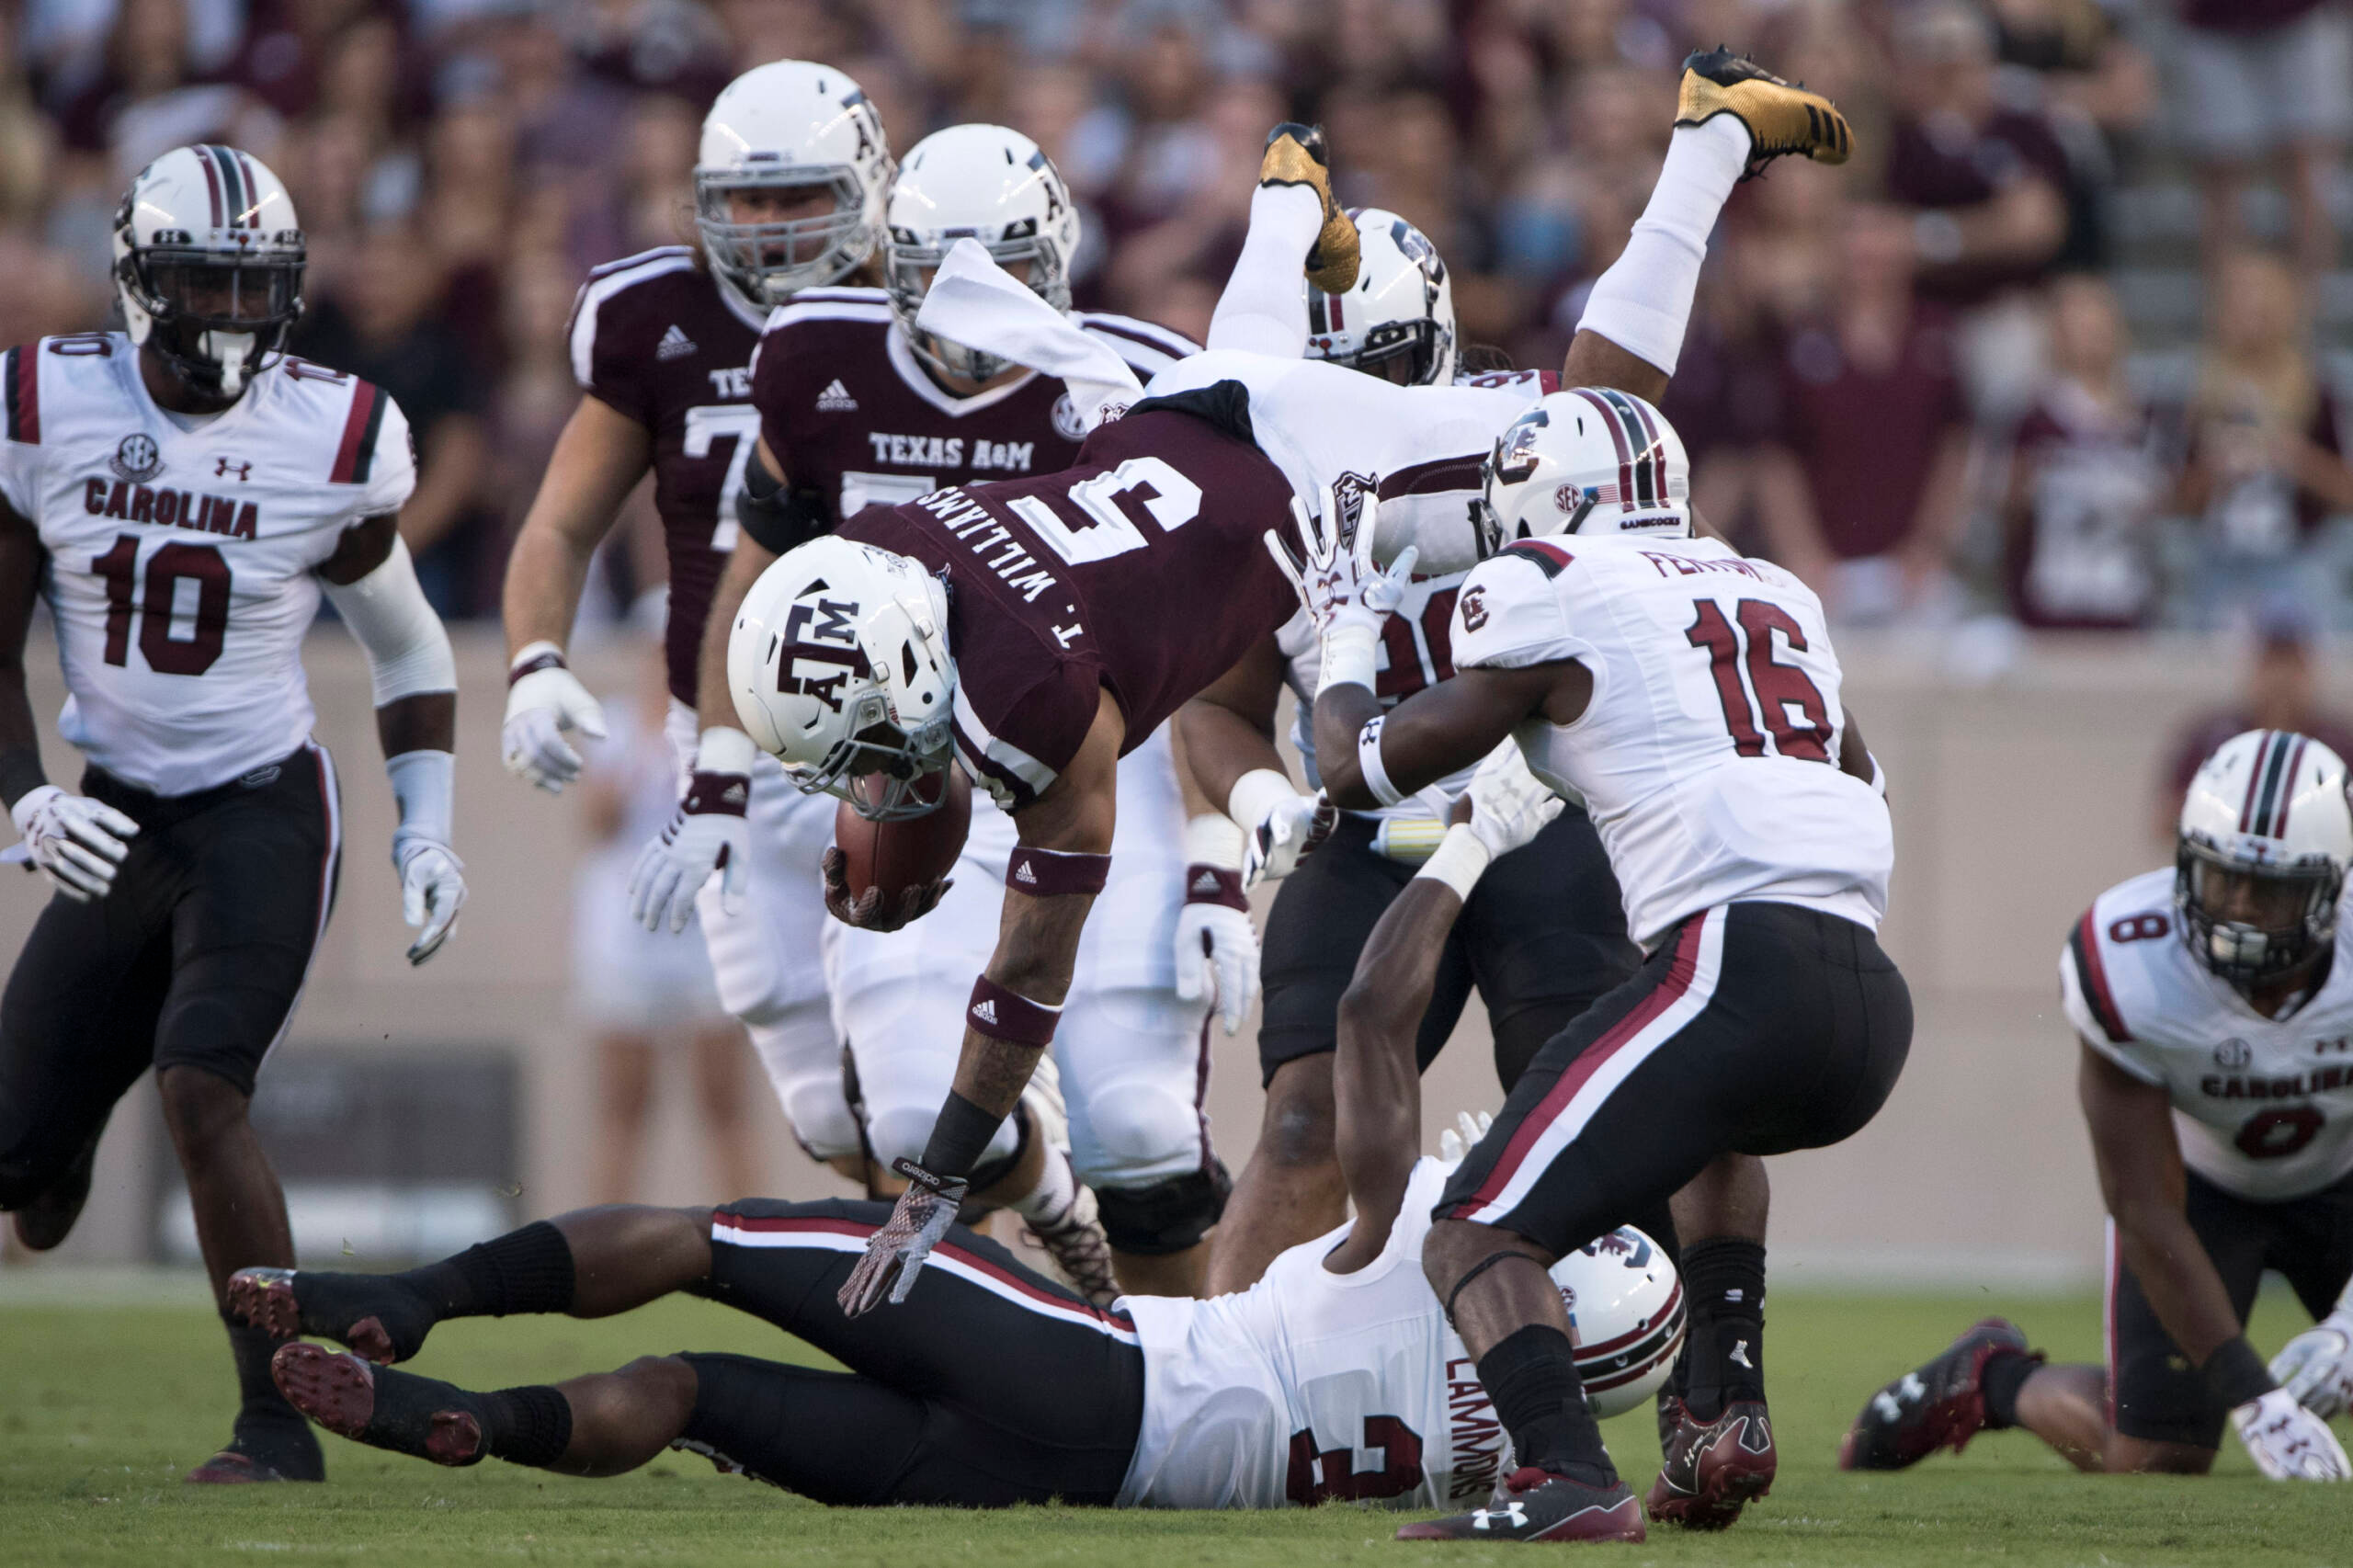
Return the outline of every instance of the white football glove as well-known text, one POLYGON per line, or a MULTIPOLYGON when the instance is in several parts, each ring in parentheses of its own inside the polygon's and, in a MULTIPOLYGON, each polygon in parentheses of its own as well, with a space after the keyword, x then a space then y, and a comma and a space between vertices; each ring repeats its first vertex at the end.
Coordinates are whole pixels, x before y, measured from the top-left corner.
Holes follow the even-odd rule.
POLYGON ((502 733, 503 758, 509 772, 552 794, 578 778, 584 760, 564 738, 564 732, 575 729, 591 739, 605 739, 608 730, 601 706, 567 667, 558 665, 536 669, 516 680, 510 687, 502 733))
POLYGON ((1495 858, 1526 845, 1566 807, 1563 799, 1532 775, 1517 743, 1507 738, 1480 764, 1468 792, 1473 806, 1470 827, 1495 858))
MULTIPOLYGON (((1188 890, 1188 901, 1180 907, 1176 940, 1176 994, 1180 1001, 1198 1002, 1207 998, 1213 975, 1218 1014, 1225 1034, 1235 1036, 1259 990, 1260 950, 1248 912, 1217 902, 1196 902, 1188 890)), ((1203 869, 1188 868, 1188 877, 1203 869)))
POLYGON ((693 917, 697 895, 714 873, 722 874, 722 902, 740 900, 747 883, 751 836, 746 817, 756 747, 746 733, 715 726, 704 731, 686 794, 667 828, 641 852, 629 884, 631 917, 652 933, 666 926, 673 934, 682 933, 693 917))
POLYGON ((1294 557, 1275 529, 1263 535, 1267 548, 1299 596, 1321 639, 1329 643, 1341 632, 1344 644, 1362 645, 1368 657, 1382 624, 1405 596, 1418 548, 1408 546, 1385 572, 1373 562, 1372 548, 1376 528, 1377 500, 1370 492, 1334 485, 1318 515, 1312 516, 1295 496, 1290 504, 1297 531, 1304 548, 1304 557, 1294 557))
POLYGON ((453 933, 456 922, 468 895, 461 861, 449 846, 421 835, 395 834, 392 860, 402 879, 404 918, 408 926, 420 928, 405 957, 414 967, 429 960, 453 933))
POLYGON ((2334 1482, 2353 1479, 2353 1467, 2325 1419, 2301 1405, 2288 1390, 2279 1387, 2233 1409, 2232 1423, 2258 1470, 2269 1480, 2334 1482))
POLYGON ((1456 1127, 1442 1130, 1439 1136, 1439 1153, 1442 1161, 1459 1163, 1487 1133, 1493 1124, 1493 1115, 1488 1112, 1458 1111, 1456 1127))
POLYGON ((1290 874, 1301 859, 1321 845, 1337 824, 1338 812, 1322 793, 1299 794, 1288 777, 1276 769, 1254 769, 1236 782, 1228 802, 1228 812, 1239 825, 1243 839, 1242 878, 1245 889, 1263 880, 1278 880, 1290 874))
POLYGON ((2313 1327, 2295 1336, 2269 1364, 2270 1375, 2304 1408, 2324 1421, 2343 1414, 2353 1405, 2353 1310, 2341 1304, 2313 1327))
POLYGON ((130 848, 127 842, 140 832, 138 824, 120 812, 94 799, 67 793, 57 786, 45 784, 22 795, 10 813, 23 839, 26 858, 68 898, 85 903, 105 896, 130 848))

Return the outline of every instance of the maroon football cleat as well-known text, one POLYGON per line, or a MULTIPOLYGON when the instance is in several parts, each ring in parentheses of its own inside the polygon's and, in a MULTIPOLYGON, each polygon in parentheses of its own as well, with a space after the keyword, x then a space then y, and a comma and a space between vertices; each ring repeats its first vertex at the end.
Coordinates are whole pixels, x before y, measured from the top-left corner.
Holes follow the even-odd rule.
POLYGON ((430 1306, 395 1276, 363 1275, 260 1267, 240 1269, 230 1278, 227 1289, 229 1316, 283 1341, 308 1335, 336 1340, 369 1360, 387 1365, 415 1357, 435 1321, 430 1306))
MULTIPOLYGON (((1986 1362, 1997 1352, 2029 1354, 2023 1332, 2006 1319, 1991 1316, 1972 1326, 1938 1357, 1881 1388, 1867 1402, 1840 1445, 1839 1465, 1842 1470, 1893 1470, 1909 1467, 1942 1447, 1959 1453, 1986 1422, 1982 1380, 1986 1362)), ((2044 1358, 2037 1352, 2031 1358, 2038 1364, 2044 1358)))
POLYGON ((291 1404, 325 1429, 350 1439, 449 1466, 472 1465, 483 1456, 482 1419, 469 1406, 472 1398, 450 1385, 376 1366, 354 1355, 335 1353, 320 1346, 299 1342, 281 1346, 272 1359, 273 1381, 291 1404))
POLYGON ((1642 1542, 1647 1538, 1641 1507, 1632 1492, 1620 1482, 1604 1489, 1535 1468, 1523 1468, 1508 1477, 1495 1504, 1464 1514, 1409 1524, 1397 1530, 1395 1538, 1405 1540, 1642 1542))
POLYGON ((1700 1530, 1722 1530, 1735 1522, 1746 1503, 1768 1495, 1777 1470, 1777 1455, 1769 1418, 1764 1402, 1733 1401, 1714 1422, 1701 1423, 1678 1400, 1676 1427, 1663 1441, 1662 1469, 1645 1501, 1650 1519, 1700 1530))

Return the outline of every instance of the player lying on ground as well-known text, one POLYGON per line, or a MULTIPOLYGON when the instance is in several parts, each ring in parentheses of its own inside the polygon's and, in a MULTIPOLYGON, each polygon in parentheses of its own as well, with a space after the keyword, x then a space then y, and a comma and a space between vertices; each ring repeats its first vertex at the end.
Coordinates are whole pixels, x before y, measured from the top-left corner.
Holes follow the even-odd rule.
MULTIPOLYGON (((622 1473, 678 1445, 823 1503, 994 1506, 1028 1502, 1185 1507, 1266 1507, 1350 1497, 1423 1506, 1484 1498, 1510 1461, 1484 1402, 1464 1398, 1466 1356, 1416 1267, 1417 1244, 1447 1166, 1415 1157, 1419 1119, 1409 1111, 1358 1138, 1388 1137, 1387 1159, 1366 1161, 1359 1221, 1283 1255, 1251 1292, 1210 1300, 1128 1296, 1106 1312, 1026 1269, 994 1242, 952 1227, 897 1311, 847 1318, 834 1296, 889 1210, 881 1203, 748 1201, 710 1210, 597 1208, 539 1222, 441 1263, 390 1277, 258 1269, 238 1277, 233 1298, 250 1322, 339 1339, 381 1362, 414 1356, 435 1324, 455 1317, 537 1312, 604 1316, 681 1290, 754 1313, 845 1364, 835 1372, 731 1355, 653 1356, 603 1375, 480 1394, 304 1343, 278 1350, 275 1370, 289 1396, 331 1431, 448 1465, 489 1456, 584 1476, 622 1473)), ((1576 1297, 1589 1376, 1617 1408, 1631 1407, 1663 1378, 1679 1336, 1683 1307, 1671 1268, 1638 1232, 1621 1230, 1554 1270, 1576 1297)), ((1512 756, 1475 785, 1470 834, 1507 855, 1556 810, 1512 756)))
MULTIPOLYGON (((88 1196, 97 1145, 116 1102, 152 1063, 215 1292, 239 1267, 293 1261, 283 1196, 246 1118, 257 1072, 286 1030, 335 896, 342 841, 333 762, 317 744, 300 648, 324 591, 363 647, 370 668, 379 736, 401 814, 391 849, 419 964, 450 935, 466 892, 451 838, 456 670, 447 636, 419 588, 396 518, 415 481, 406 421, 386 393, 355 377, 277 352, 301 311, 305 247, 290 199, 271 170, 234 148, 175 148, 141 171, 117 215, 115 281, 130 331, 47 338, 0 356, 6 440, 0 444, 0 782, 29 859, 55 887, 0 997, 0 1202, 28 1248, 63 1242, 88 1196), (59 732, 88 758, 79 794, 45 782, 24 683, 23 653, 35 595, 48 597, 69 694, 59 732)), ((316 1439, 271 1387, 262 1337, 230 1329, 244 1403, 230 1448, 188 1473, 191 1483, 321 1478, 316 1439)))
MULTIPOLYGON (((1290 617, 1283 575, 1248 552, 1267 531, 1289 529, 1296 494, 1322 506, 1344 473, 1343 505, 1373 487, 1360 477, 1484 448, 1526 402, 1502 389, 1392 387, 1335 366, 1301 361, 1306 335, 1296 268, 1329 290, 1353 280, 1355 232, 1331 199, 1318 138, 1288 126, 1272 137, 1244 251, 1212 322, 1211 351, 1162 371, 1141 403, 1089 437, 1079 468, 1046 480, 950 488, 899 509, 872 509, 779 560, 756 584, 732 631, 729 681, 746 725, 809 786, 846 792, 876 817, 921 812, 923 781, 955 760, 1012 811, 1018 829, 997 949, 972 994, 957 1076, 922 1160, 899 1166, 913 1185, 843 1297, 847 1310, 867 1311, 906 1284, 966 1195, 968 1173, 1015 1103, 1052 1031, 1093 896, 1108 877, 1115 759, 1290 617)), ((1571 349, 1571 374, 1664 384, 1714 213, 1749 163, 1794 151, 1844 156, 1845 126, 1822 100, 1766 80, 1745 62, 1712 55, 1693 60, 1701 123, 1678 131, 1654 207, 1673 210, 1672 236, 1636 235, 1620 267, 1665 250, 1643 302, 1621 311, 1625 335, 1651 345, 1670 324, 1675 340, 1648 361, 1587 330, 1571 349)))
POLYGON ((2202 1473, 2211 1469, 2226 1417, 2263 1473, 2275 1479, 2347 1480, 2347 1460, 2326 1423, 2353 1398, 2353 961, 2345 960, 2338 903, 2353 842, 2345 763, 2324 743, 2282 731, 2252 731, 2227 741, 2198 770, 2180 812, 2176 869, 2137 876, 2099 895, 2061 952, 2062 996, 2081 1044, 2078 1087, 2109 1216, 2108 1366, 2047 1366, 2015 1325, 1995 1317, 1972 1327, 1941 1355, 1872 1395, 1840 1448, 1845 1469, 1898 1469, 1985 1429, 2027 1428, 2086 1471, 2202 1473), (2264 1269, 2282 1272, 2319 1324, 2292 1341, 2268 1369, 2243 1333, 2264 1269))

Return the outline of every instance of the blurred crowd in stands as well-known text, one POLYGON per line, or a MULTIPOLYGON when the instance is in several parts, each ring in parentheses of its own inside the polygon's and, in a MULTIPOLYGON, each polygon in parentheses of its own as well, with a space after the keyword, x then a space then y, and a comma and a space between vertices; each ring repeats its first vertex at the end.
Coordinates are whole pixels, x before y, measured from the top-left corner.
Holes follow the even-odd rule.
POLYGON ((1836 97, 1855 122, 1859 156, 1844 170, 1779 163, 1728 210, 1668 407, 1694 452, 1699 506, 1716 527, 1807 576, 1843 623, 1943 627, 1998 616, 2029 628, 2251 627, 2266 618, 2353 631, 2353 429, 2337 390, 2353 305, 2338 247, 2353 207, 2340 156, 2353 117, 2353 16, 2325 0, 0 0, 0 342, 108 323, 108 226, 120 189, 147 158, 191 140, 232 140, 267 159, 290 185, 311 241, 310 314, 295 347, 390 388, 418 432, 423 480, 403 523, 448 614, 492 615, 506 548, 575 393, 563 340, 573 290, 591 265, 689 236, 688 181, 703 107, 733 73, 773 57, 820 58, 846 68, 878 104, 895 150, 960 119, 1006 122, 1044 144, 1086 203, 1078 299, 1200 335, 1236 246, 1266 128, 1284 118, 1324 122, 1347 198, 1395 210, 1426 230, 1450 265, 1463 335, 1529 365, 1557 366, 1594 278, 1642 209, 1665 142, 1682 54, 1724 41, 1836 97))

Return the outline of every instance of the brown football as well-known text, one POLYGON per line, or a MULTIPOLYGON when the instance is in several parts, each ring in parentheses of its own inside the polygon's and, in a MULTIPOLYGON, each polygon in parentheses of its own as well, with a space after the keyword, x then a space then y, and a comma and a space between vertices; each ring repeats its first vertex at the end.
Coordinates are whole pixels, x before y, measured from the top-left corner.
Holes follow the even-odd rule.
POLYGON ((880 822, 859 816, 847 800, 838 803, 835 841, 845 856, 844 876, 853 899, 879 885, 888 907, 906 889, 934 881, 949 874, 965 843, 972 817, 971 786, 961 770, 952 765, 936 777, 944 780, 945 797, 939 807, 921 816, 880 822))

